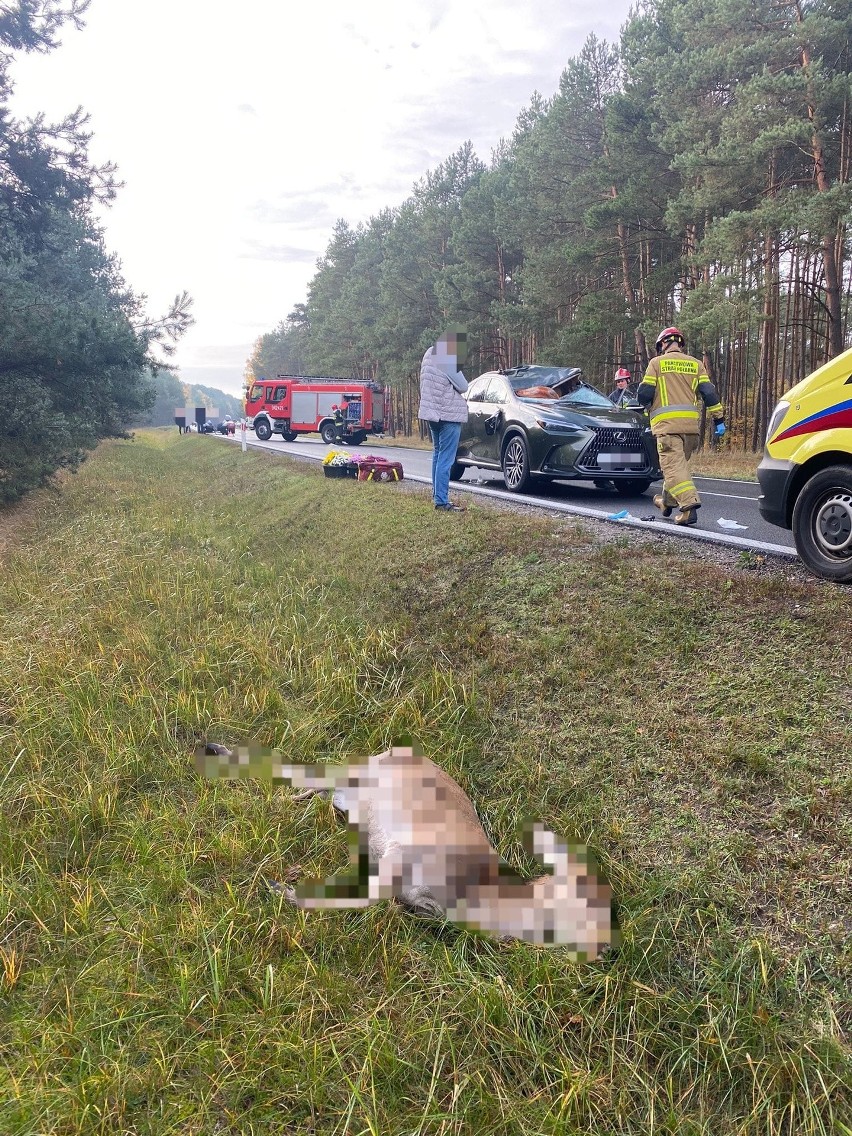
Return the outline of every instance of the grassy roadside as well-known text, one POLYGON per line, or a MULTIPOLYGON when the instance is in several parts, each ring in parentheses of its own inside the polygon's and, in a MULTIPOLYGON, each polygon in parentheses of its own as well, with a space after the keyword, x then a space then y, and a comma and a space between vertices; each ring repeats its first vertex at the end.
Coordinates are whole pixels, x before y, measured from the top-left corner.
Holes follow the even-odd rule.
POLYGON ((848 591, 707 565, 696 550, 668 550, 651 541, 600 545, 583 526, 471 507, 463 516, 436 517, 424 493, 324 479, 314 467, 155 430, 101 450, 57 496, 45 495, 20 512, 3 556, 0 727, 2 746, 0 856, 0 1129, 5 1133, 668 1133, 730 1136, 852 1133, 849 700, 848 591), (293 805, 285 794, 254 783, 203 784, 190 767, 195 736, 275 744, 308 760, 374 751, 408 730, 468 789, 501 852, 522 864, 513 827, 527 813, 592 840, 620 898, 624 943, 615 957, 580 967, 551 952, 493 942, 409 919, 387 904, 364 912, 300 914, 268 895, 261 881, 298 864, 312 876, 344 861, 344 837, 326 804, 293 805))

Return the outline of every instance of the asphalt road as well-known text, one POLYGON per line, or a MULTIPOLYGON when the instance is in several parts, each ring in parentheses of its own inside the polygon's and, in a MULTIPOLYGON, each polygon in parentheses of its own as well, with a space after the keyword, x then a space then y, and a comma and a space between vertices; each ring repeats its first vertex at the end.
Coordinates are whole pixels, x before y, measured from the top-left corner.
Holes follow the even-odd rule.
MULTIPOLYGON (((623 496, 613 490, 605 491, 585 482, 546 482, 540 493, 519 495, 507 493, 501 476, 492 470, 466 469, 461 481, 453 484, 456 490, 497 498, 520 500, 531 506, 605 519, 626 509, 630 516, 616 523, 634 527, 666 526, 666 530, 682 537, 794 556, 795 550, 791 532, 767 524, 760 516, 757 505, 758 487, 757 482, 695 477, 702 500, 698 526, 682 529, 661 518, 651 502, 656 486, 643 495, 623 496), (741 526, 734 528, 720 524, 722 520, 741 526), (653 515, 654 521, 643 520, 653 515)), ((259 442, 250 429, 245 436, 249 446, 305 459, 321 460, 332 447, 319 440, 300 439, 288 444, 276 436, 267 443, 259 442)), ((407 478, 431 482, 431 451, 383 444, 375 452, 402 463, 407 478)), ((355 452, 371 453, 369 439, 355 452)), ((225 439, 240 444, 239 431, 235 438, 225 439)))

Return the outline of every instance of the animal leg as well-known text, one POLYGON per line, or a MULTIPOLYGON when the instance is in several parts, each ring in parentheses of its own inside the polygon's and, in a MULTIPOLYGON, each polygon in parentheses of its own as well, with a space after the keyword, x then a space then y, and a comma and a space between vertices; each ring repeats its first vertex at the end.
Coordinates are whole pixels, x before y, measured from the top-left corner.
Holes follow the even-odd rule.
POLYGON ((307 909, 330 908, 346 909, 366 907, 377 901, 371 886, 371 876, 366 834, 362 834, 356 826, 350 825, 348 830, 349 858, 348 871, 330 876, 323 880, 310 880, 302 882, 295 889, 286 887, 280 888, 287 899, 296 906, 307 909))
POLYGON ((295 802, 302 802, 318 795, 324 799, 330 799, 334 808, 341 814, 345 816, 348 811, 344 792, 338 789, 316 788, 310 788, 294 795, 291 800, 295 802))
POLYGON ((231 749, 216 743, 200 743, 195 752, 196 767, 201 774, 212 779, 229 779, 254 778, 274 782, 285 782, 301 789, 334 789, 339 785, 345 785, 351 776, 350 768, 346 766, 317 764, 292 764, 281 761, 279 751, 259 746, 241 746, 231 749))

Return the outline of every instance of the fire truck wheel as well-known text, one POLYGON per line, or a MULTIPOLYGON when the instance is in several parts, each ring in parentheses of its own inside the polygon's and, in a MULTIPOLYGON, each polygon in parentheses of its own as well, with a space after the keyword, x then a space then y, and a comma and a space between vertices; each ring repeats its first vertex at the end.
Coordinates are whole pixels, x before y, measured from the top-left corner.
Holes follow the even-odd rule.
POLYGON ((287 431, 282 434, 284 440, 287 442, 293 442, 297 440, 298 434, 292 431, 287 431))
POLYGON ((263 420, 255 424, 255 429, 256 437, 261 441, 266 441, 270 439, 272 432, 269 423, 263 420))
POLYGON ((327 422, 322 425, 320 432, 322 440, 327 444, 333 444, 337 439, 337 432, 336 425, 332 422, 327 422))
POLYGON ((361 432, 354 432, 348 440, 347 438, 347 443, 352 446, 359 446, 366 440, 367 434, 364 430, 361 432))

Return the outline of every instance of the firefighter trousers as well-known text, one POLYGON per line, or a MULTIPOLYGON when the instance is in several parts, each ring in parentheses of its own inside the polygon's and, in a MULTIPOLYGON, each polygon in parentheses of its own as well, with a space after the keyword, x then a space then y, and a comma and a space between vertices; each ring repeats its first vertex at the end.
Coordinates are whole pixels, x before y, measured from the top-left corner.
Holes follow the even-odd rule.
POLYGON ((656 440, 660 463, 664 480, 663 491, 664 505, 672 507, 677 505, 683 508, 700 504, 700 498, 689 472, 688 462, 698 445, 699 439, 698 434, 667 434, 657 436, 656 440))

